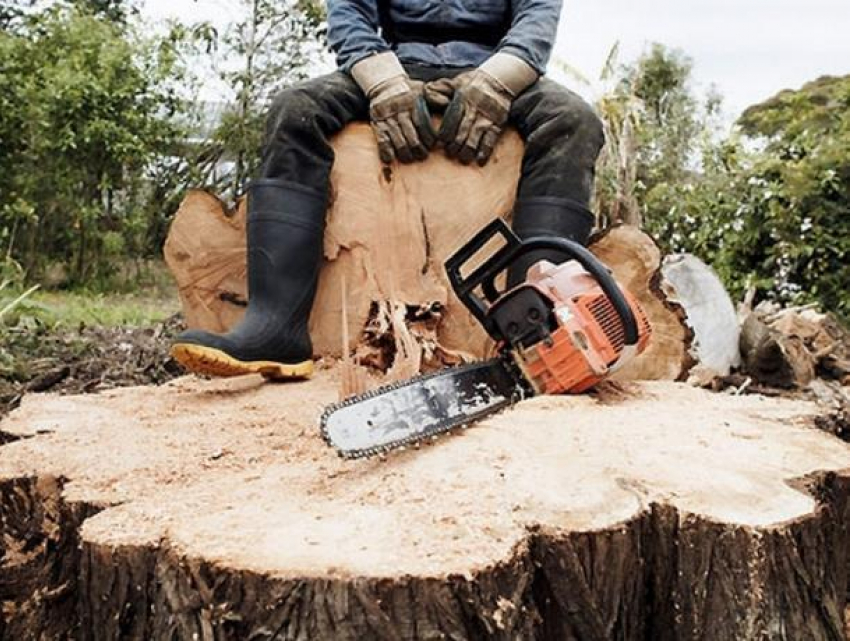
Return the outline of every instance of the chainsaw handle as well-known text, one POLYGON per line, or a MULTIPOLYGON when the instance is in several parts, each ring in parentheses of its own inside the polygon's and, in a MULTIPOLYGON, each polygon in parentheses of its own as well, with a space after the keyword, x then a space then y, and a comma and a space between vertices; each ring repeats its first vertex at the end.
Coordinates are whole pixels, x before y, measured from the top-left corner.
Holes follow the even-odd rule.
POLYGON ((473 290, 481 284, 486 301, 492 304, 500 294, 495 288, 494 279, 503 269, 493 274, 495 264, 503 265, 510 255, 518 249, 522 242, 501 218, 496 218, 479 232, 445 262, 445 267, 452 287, 456 294, 475 317, 492 336, 492 324, 487 315, 489 307, 473 290), (486 245, 496 235, 502 236, 505 244, 465 279, 461 273, 462 267, 486 245))
POLYGON ((488 315, 489 307, 506 292, 499 292, 495 285, 495 279, 521 257, 533 251, 544 249, 558 251, 577 261, 597 282, 612 304, 623 325, 625 346, 637 345, 639 335, 636 318, 623 292, 607 268, 587 249, 575 241, 553 237, 534 237, 521 241, 502 219, 496 219, 479 232, 460 250, 447 260, 445 264, 449 279, 456 294, 485 328, 488 333, 495 338, 496 329, 488 315), (505 245, 467 277, 463 278, 460 272, 462 266, 496 235, 501 235, 506 241, 505 245), (478 286, 482 287, 483 299, 474 292, 478 286))

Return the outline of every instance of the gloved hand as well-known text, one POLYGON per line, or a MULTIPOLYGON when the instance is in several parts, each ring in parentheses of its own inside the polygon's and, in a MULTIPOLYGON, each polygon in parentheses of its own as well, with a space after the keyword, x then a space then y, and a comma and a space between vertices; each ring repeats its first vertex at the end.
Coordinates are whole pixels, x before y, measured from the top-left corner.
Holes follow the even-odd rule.
POLYGON ((466 74, 461 74, 453 78, 441 78, 423 83, 422 91, 425 101, 432 113, 443 113, 449 105, 456 91, 456 86, 460 83, 466 74))
POLYGON ((421 82, 417 85, 410 80, 394 53, 386 52, 365 58, 354 65, 351 71, 352 76, 370 100, 370 121, 378 143, 379 154, 383 163, 390 163, 395 158, 404 163, 425 159, 436 141, 436 135, 430 123, 430 115, 423 97, 421 82))
POLYGON ((523 91, 538 79, 538 74, 529 64, 514 55, 498 52, 476 69, 454 78, 455 94, 445 113, 438 137, 444 144, 447 156, 457 159, 464 164, 469 164, 475 159, 481 167, 487 163, 506 124, 512 102, 523 91))

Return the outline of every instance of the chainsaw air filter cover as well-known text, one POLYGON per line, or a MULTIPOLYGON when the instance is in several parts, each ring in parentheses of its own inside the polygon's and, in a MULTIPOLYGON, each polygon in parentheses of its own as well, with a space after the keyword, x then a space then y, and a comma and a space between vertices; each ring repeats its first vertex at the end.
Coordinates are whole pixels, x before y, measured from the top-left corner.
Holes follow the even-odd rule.
POLYGON ((569 261, 558 266, 542 260, 529 270, 527 281, 522 287, 535 290, 550 303, 552 323, 548 337, 529 345, 518 345, 514 351, 515 359, 536 392, 549 394, 582 392, 592 387, 646 348, 651 336, 651 329, 647 316, 633 295, 621 289, 635 317, 638 328, 638 341, 634 349, 626 350, 624 325, 609 297, 605 294, 597 281, 577 261, 569 261))

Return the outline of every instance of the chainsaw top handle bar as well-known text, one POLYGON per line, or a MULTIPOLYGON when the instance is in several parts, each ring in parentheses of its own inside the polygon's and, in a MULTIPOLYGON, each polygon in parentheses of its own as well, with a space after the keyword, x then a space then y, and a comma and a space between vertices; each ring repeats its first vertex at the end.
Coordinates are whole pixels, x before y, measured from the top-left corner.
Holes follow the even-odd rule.
POLYGON ((456 294, 494 339, 495 327, 488 316, 489 308, 506 292, 496 289, 495 279, 524 255, 537 250, 555 250, 578 262, 597 282, 612 304, 622 323, 624 330, 625 346, 637 345, 639 336, 636 318, 624 294, 606 266, 582 245, 570 240, 553 237, 534 237, 521 241, 502 219, 497 218, 476 234, 473 238, 446 261, 445 266, 449 279, 456 294), (501 235, 506 243, 465 279, 461 273, 461 268, 496 235, 501 235), (480 285, 484 298, 474 292, 480 285))

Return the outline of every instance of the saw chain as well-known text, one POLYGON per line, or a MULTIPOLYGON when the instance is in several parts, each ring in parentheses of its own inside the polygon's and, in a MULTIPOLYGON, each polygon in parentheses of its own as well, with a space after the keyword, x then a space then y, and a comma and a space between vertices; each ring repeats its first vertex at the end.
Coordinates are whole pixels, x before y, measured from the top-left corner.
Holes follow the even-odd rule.
POLYGON ((432 439, 455 428, 462 427, 502 410, 533 394, 509 356, 504 355, 493 359, 442 370, 384 386, 327 407, 321 416, 320 427, 323 438, 344 458, 351 459, 370 457, 432 439))

